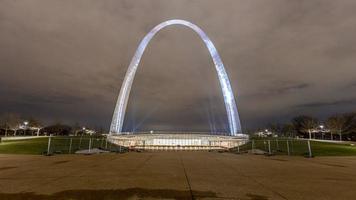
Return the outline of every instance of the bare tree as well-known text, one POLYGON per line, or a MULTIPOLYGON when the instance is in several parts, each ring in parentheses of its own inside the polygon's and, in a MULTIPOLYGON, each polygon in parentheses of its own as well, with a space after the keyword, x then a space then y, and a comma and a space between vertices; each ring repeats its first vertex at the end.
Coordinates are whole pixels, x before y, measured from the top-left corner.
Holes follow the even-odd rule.
POLYGON ((294 125, 290 123, 286 123, 288 124, 283 124, 282 129, 283 136, 284 135, 290 137, 294 138, 292 137, 294 137, 295 129, 294 125))
MULTIPOLYGON (((36 133, 38 137, 40 133, 40 129, 41 130, 43 126, 41 122, 39 121, 41 120, 36 119, 31 117, 28 121, 28 125, 32 130, 36 130, 36 133)), ((33 136, 33 131, 32 134, 33 136)))
POLYGON ((77 122, 76 121, 72 127, 72 132, 73 132, 75 136, 77 136, 79 131, 81 131, 81 127, 79 123, 77 122))
POLYGON ((9 128, 5 117, 3 116, 5 115, 1 115, 0 118, 0 129, 4 129, 5 131, 5 138, 7 136, 7 132, 8 128, 9 128))
POLYGON ((342 141, 342 135, 345 134, 349 133, 353 131, 354 127, 353 128, 356 119, 356 115, 353 113, 348 113, 344 114, 337 114, 332 116, 327 119, 326 124, 327 127, 330 131, 331 135, 331 139, 333 139, 333 133, 335 133, 339 135, 339 140, 342 141))
POLYGON ((318 120, 315 118, 308 116, 307 116, 301 115, 303 116, 298 116, 294 118, 293 118, 292 122, 297 131, 304 133, 308 133, 309 137, 310 140, 311 138, 311 134, 314 128, 315 129, 316 129, 318 125, 318 120))
POLYGON ((19 115, 14 113, 6 113, 1 116, 1 120, 4 128, 5 128, 5 136, 9 135, 8 134, 8 131, 11 130, 15 133, 13 134, 16 135, 17 131, 19 128, 20 122, 21 124, 21 119, 19 115))
POLYGON ((272 124, 268 124, 267 128, 268 126, 268 128, 274 135, 281 136, 282 132, 282 130, 283 126, 281 124, 275 123, 270 123, 272 124))

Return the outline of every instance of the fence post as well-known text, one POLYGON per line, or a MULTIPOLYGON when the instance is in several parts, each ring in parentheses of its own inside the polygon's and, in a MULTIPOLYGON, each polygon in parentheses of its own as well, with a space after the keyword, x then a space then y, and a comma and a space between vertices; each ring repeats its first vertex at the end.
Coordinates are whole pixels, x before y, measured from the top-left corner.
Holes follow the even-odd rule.
POLYGON ((291 152, 293 155, 294 151, 293 139, 291 141, 291 152))
POLYGON ((48 155, 50 155, 50 151, 51 141, 51 136, 49 136, 48 141, 47 154, 48 155))
POLYGON ((268 140, 268 143, 269 155, 271 155, 271 149, 270 140, 268 140))
POLYGON ((88 151, 90 154, 91 150, 91 144, 92 140, 93 139, 89 138, 89 147, 88 151))
POLYGON ((267 141, 263 140, 264 145, 264 149, 266 152, 267 149, 266 142, 267 141))
POLYGON ((71 154, 72 144, 72 138, 70 138, 69 150, 68 153, 71 154))
POLYGON ((253 152, 254 148, 254 140, 252 140, 251 149, 253 152))
POLYGON ((276 139, 276 143, 277 151, 279 151, 279 144, 278 139, 276 139))
POLYGON ((286 143, 287 141, 287 151, 289 157, 290 155, 289 142, 287 139, 286 143))
POLYGON ((80 150, 81 149, 82 137, 81 135, 80 138, 78 149, 80 150))
POLYGON ((312 152, 310 140, 308 140, 308 146, 309 158, 313 157, 312 156, 312 152))

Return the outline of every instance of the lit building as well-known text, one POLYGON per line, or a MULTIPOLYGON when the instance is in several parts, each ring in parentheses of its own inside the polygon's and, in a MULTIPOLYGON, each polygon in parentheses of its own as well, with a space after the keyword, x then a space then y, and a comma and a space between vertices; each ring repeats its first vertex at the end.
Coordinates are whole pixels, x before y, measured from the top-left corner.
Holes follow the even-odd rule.
POLYGON ((155 150, 210 150, 227 149, 231 148, 245 144, 248 140, 247 136, 242 134, 238 136, 234 136, 212 135, 205 133, 181 133, 165 132, 167 133, 153 134, 144 133, 136 134, 138 133, 132 134, 128 133, 109 137, 111 142, 117 145, 126 147, 134 149, 155 150))

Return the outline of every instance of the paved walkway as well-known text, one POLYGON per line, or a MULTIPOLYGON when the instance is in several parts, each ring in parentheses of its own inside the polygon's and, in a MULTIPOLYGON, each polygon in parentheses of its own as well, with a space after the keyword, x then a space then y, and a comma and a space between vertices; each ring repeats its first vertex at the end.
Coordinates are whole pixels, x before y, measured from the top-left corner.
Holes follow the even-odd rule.
POLYGON ((151 199, 252 199, 258 200, 271 199, 354 199, 356 195, 356 157, 321 157, 310 159, 299 157, 275 156, 270 157, 251 155, 238 155, 227 153, 199 152, 154 152, 132 153, 122 154, 80 155, 64 155, 47 157, 43 156, 8 155, 0 155, 0 199, 22 199, 26 196, 35 199, 136 199, 146 198, 151 199))

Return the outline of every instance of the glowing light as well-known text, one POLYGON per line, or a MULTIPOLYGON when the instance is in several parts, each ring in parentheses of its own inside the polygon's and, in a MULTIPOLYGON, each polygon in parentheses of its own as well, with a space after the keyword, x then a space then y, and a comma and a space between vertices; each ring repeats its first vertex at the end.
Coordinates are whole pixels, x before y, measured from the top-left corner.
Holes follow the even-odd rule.
POLYGON ((122 134, 122 129, 128 100, 135 74, 139 64, 142 56, 146 47, 155 34, 163 28, 170 25, 182 25, 190 28, 196 32, 204 42, 213 60, 220 84, 223 96, 228 118, 230 131, 230 136, 235 136, 239 133, 241 133, 241 126, 236 104, 235 100, 228 76, 225 70, 224 66, 218 53, 215 47, 212 42, 204 32, 196 25, 184 20, 174 19, 176 20, 169 20, 161 23, 156 26, 143 38, 138 47, 132 59, 127 71, 119 94, 114 112, 110 129, 110 134, 122 134))

